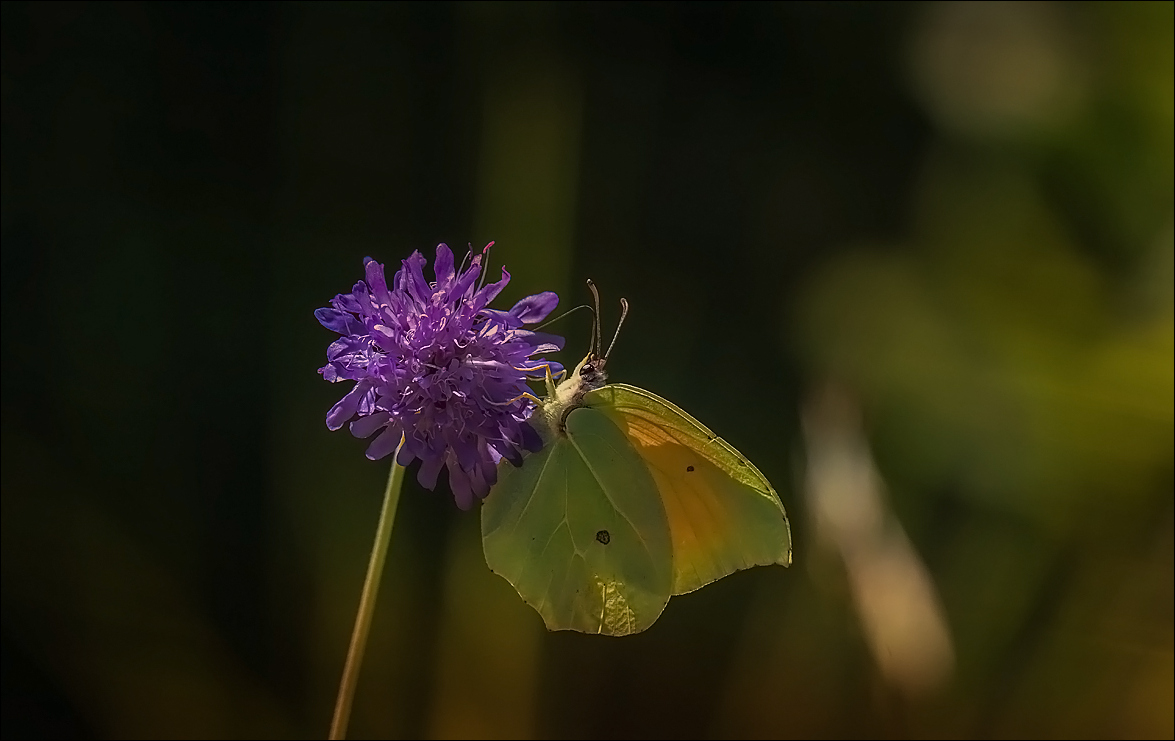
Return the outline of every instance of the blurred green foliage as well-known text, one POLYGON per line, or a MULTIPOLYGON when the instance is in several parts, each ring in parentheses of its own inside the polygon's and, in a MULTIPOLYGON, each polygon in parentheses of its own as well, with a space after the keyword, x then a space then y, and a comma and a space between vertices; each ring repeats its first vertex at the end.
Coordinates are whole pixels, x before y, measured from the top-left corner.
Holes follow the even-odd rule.
MULTIPOLYGON (((352 737, 1041 736, 1171 737, 1174 732, 1173 200, 1173 3, 722 5, 202 5, 5 3, 2 7, 2 362, 3 732, 5 737, 299 737, 326 733, 387 470, 364 459, 362 443, 325 429, 323 415, 342 392, 315 375, 329 338, 311 312, 358 279, 364 254, 392 264, 412 250, 498 241, 492 256, 515 276, 500 303, 555 288, 568 308, 585 300, 585 277, 634 306, 609 370, 678 403, 741 449, 781 489, 798 545, 793 569, 755 568, 673 601, 652 630, 626 640, 544 632, 540 618, 483 565, 477 515, 458 512, 447 495, 406 484, 352 722, 352 737), (847 389, 858 402, 888 515, 901 525, 936 590, 955 653, 952 676, 926 694, 903 693, 871 655, 851 578, 811 525, 800 409, 826 381, 847 389)), ((582 315, 565 321, 569 363, 588 345, 582 315)))

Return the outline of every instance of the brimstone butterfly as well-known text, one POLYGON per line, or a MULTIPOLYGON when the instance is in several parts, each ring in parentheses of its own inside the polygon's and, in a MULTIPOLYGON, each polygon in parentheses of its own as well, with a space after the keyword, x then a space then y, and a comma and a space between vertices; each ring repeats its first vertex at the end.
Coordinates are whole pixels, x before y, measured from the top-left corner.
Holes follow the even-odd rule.
POLYGON ((540 613, 548 629, 620 636, 644 631, 658 618, 671 596, 690 592, 741 569, 757 565, 791 564, 790 526, 778 495, 758 469, 734 448, 675 405, 650 392, 626 384, 607 384, 597 319, 593 346, 571 375, 556 386, 548 370, 547 394, 529 420, 545 443, 517 468, 502 461, 498 480, 482 506, 483 545, 488 567, 511 583, 523 599, 540 613))

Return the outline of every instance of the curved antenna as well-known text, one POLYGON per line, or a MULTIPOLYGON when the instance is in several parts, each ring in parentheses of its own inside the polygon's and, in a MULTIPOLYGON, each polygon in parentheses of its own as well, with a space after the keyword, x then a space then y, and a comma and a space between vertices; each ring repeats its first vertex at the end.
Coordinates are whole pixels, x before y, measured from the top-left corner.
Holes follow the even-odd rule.
POLYGON ((587 279, 587 284, 592 293, 594 302, 595 312, 594 328, 592 344, 589 350, 589 357, 599 357, 598 353, 602 347, 600 311, 600 301, 597 288, 591 279, 587 279))
POLYGON ((578 310, 583 309, 593 310, 588 304, 581 304, 570 309, 569 309, 556 317, 548 320, 530 331, 538 331, 547 326, 568 316, 578 310))
POLYGON ((620 300, 622 311, 618 324, 608 350, 604 356, 604 360, 606 361, 612 350, 618 337, 619 333, 628 313, 629 305, 625 298, 621 298, 620 300))

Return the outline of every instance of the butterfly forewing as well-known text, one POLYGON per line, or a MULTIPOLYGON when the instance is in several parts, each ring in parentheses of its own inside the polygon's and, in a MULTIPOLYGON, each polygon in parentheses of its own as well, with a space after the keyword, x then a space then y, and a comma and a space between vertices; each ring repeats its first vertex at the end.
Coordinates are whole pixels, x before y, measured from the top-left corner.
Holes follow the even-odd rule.
POLYGON ((789 565, 791 561, 791 544, 789 524, 777 494, 762 474, 738 451, 673 404, 649 392, 622 384, 613 384, 587 394, 584 402, 616 424, 647 466, 661 496, 672 539, 675 595, 689 592, 741 569, 774 563, 789 565))
POLYGON ((672 555, 667 518, 653 476, 616 423, 593 409, 579 408, 566 417, 566 437, 557 437, 518 468, 502 464, 499 481, 483 506, 483 542, 488 566, 513 584, 521 596, 540 613, 549 629, 623 635, 642 631, 656 620, 671 595, 673 580, 672 555))

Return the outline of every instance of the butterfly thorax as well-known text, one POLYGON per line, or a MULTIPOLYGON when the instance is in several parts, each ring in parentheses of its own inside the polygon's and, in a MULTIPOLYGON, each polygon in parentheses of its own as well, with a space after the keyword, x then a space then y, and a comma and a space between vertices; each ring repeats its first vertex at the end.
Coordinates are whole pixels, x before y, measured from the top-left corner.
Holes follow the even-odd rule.
POLYGON ((575 409, 584 405, 583 399, 586 394, 606 385, 607 375, 604 368, 606 359, 590 354, 579 363, 571 374, 555 387, 552 382, 548 381, 548 397, 543 402, 539 410, 543 417, 547 429, 539 432, 545 437, 547 433, 561 437, 566 435, 565 425, 567 415, 575 409))

